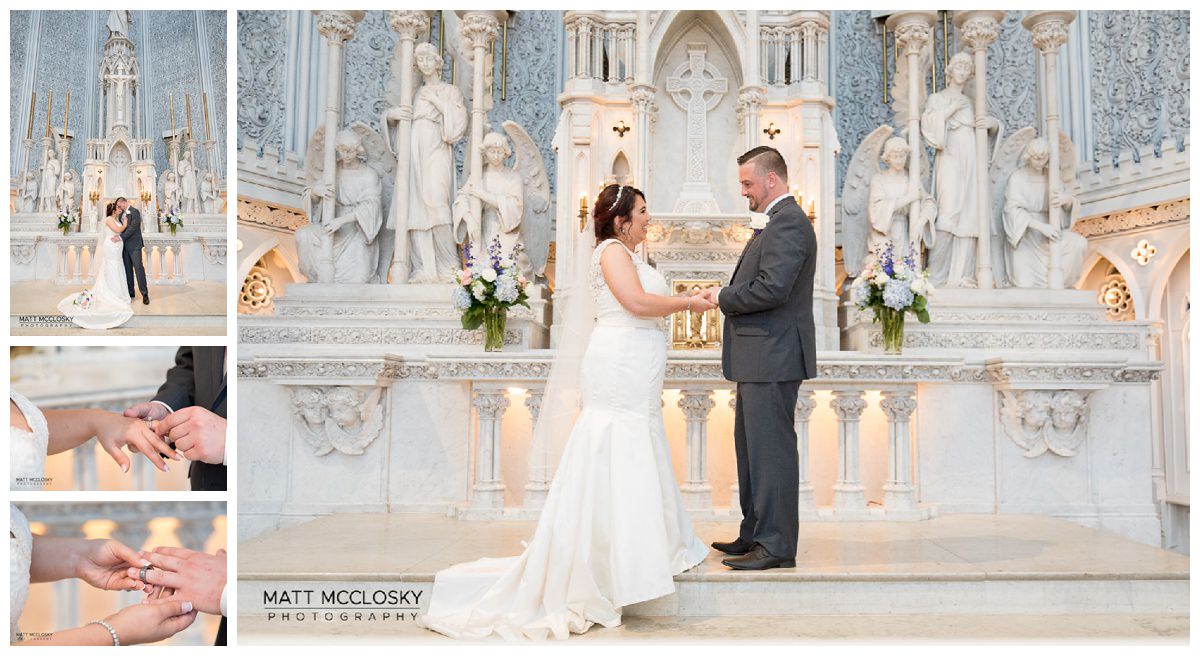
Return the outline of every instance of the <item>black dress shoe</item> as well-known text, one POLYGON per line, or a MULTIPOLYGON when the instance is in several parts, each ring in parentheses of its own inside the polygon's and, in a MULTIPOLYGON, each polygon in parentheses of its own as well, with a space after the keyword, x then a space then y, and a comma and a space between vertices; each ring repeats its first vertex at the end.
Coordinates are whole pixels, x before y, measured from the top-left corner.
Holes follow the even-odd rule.
POLYGON ((710 545, 715 549, 729 555, 736 556, 740 556, 748 553, 755 547, 753 542, 745 541, 739 537, 735 541, 729 542, 714 542, 710 545))
POLYGON ((773 556, 761 545, 756 544, 752 550, 745 555, 722 560, 723 564, 735 570, 764 570, 774 568, 795 568, 795 558, 784 558, 773 556))
POLYGON ((143 304, 147 306, 150 302, 148 295, 143 294, 143 304))

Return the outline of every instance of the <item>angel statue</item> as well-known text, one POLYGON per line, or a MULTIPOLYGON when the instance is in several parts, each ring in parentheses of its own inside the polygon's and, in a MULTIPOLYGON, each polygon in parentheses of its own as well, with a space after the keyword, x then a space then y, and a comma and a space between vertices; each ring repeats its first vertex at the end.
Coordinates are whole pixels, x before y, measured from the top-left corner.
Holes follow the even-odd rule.
POLYGON ((181 200, 180 187, 177 181, 175 172, 168 170, 164 175, 162 198, 165 199, 167 210, 178 210, 180 206, 181 200))
POLYGON ((64 172, 56 194, 56 202, 59 208, 64 212, 68 212, 74 207, 76 188, 75 175, 73 171, 68 170, 64 172))
POLYGON ((932 247, 934 238, 933 223, 936 213, 936 204, 919 184, 910 183, 908 169, 910 149, 906 140, 895 136, 891 127, 884 125, 873 131, 859 146, 848 168, 842 194, 842 239, 844 266, 848 275, 855 276, 861 271, 863 258, 867 252, 888 240, 906 252, 908 244, 919 253, 923 245, 932 247), (910 207, 920 200, 915 224, 910 226, 910 207), (879 164, 881 160, 887 167, 881 170, 879 164))
MULTIPOLYGON (((442 59, 435 45, 423 42, 415 47, 414 61, 424 80, 413 98, 411 134, 408 152, 395 154, 410 159, 407 198, 392 198, 386 228, 396 230, 396 239, 409 238, 411 257, 411 282, 446 282, 460 264, 452 228, 451 205, 455 171, 453 147, 465 134, 469 124, 469 115, 462 92, 455 86, 442 80, 442 59)), ((387 89, 387 99, 394 105, 385 112, 382 121, 385 131, 402 118, 399 85, 400 74, 394 70, 387 89)), ((391 146, 394 142, 389 134, 387 143, 391 146)))
POLYGON ((23 177, 23 182, 20 191, 20 202, 18 207, 18 211, 23 212, 35 212, 36 206, 38 188, 37 175, 30 171, 26 171, 23 177))
POLYGON ((548 179, 540 153, 532 140, 520 126, 511 121, 505 121, 502 126, 517 147, 517 157, 511 170, 504 163, 512 154, 505 136, 494 131, 485 136, 480 147, 485 164, 481 180, 469 178, 455 198, 452 208, 456 240, 485 248, 498 237, 503 255, 511 254, 521 271, 529 278, 544 273, 549 244, 550 226, 548 211, 550 204, 548 179), (472 214, 472 198, 479 200, 480 214, 472 214))
POLYGON ((39 192, 37 212, 54 212, 60 177, 62 168, 53 149, 47 148, 45 163, 41 170, 41 183, 39 192))
POLYGON ((930 279, 938 287, 975 287, 976 240, 979 235, 977 199, 975 130, 977 126, 993 131, 999 130, 999 120, 982 114, 977 115, 971 100, 962 90, 974 72, 971 55, 961 51, 952 57, 946 70, 946 88, 929 96, 922 113, 920 125, 924 142, 936 151, 934 170, 934 194, 937 200, 936 240, 929 254, 930 279))
MULTIPOLYGON (((1070 230, 1077 217, 1078 206, 1073 197, 1065 192, 1050 194, 1047 167, 1049 159, 1049 145, 1031 126, 1016 132, 1005 141, 994 160, 990 174, 992 194, 992 232, 1001 236, 999 258, 994 257, 997 285, 1021 288, 1048 288, 1050 249, 1055 241, 1061 251, 1064 280, 1073 282, 1080 275, 1087 246, 1086 238, 1070 230), (1064 225, 1054 225, 1049 217, 1052 205, 1064 209, 1064 225)), ((1074 176, 1074 148, 1069 139, 1060 132, 1060 150, 1062 154, 1060 171, 1061 189, 1069 189, 1074 176)))
POLYGON ((200 190, 201 212, 209 214, 213 214, 217 213, 217 204, 219 197, 214 175, 210 170, 203 173, 200 185, 200 190))
POLYGON ((356 122, 338 132, 335 144, 337 167, 334 183, 327 180, 323 169, 325 141, 324 126, 319 127, 310 140, 306 160, 308 186, 304 191, 302 205, 310 217, 310 224, 295 231, 300 270, 311 282, 334 283, 370 283, 385 282, 389 262, 381 261, 378 238, 383 222, 383 198, 390 193, 391 175, 395 162, 381 136, 364 123, 356 122), (333 253, 333 280, 320 279, 321 260, 333 253), (322 214, 322 203, 327 198, 335 199, 332 216, 322 214))

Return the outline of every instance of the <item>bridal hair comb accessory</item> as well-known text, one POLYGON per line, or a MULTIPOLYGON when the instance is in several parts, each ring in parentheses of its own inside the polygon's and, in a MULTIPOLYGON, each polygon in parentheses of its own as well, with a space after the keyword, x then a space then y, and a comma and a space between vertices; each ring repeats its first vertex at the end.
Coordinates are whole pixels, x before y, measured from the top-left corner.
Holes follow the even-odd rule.
POLYGON ((624 186, 619 186, 616 198, 610 207, 609 212, 613 211, 619 203, 621 196, 623 192, 624 186))
POLYGON ((100 625, 108 631, 112 638, 113 642, 113 646, 120 646, 120 642, 117 634, 114 628, 110 624, 103 620, 95 620, 88 623, 90 624, 96 624, 100 625))

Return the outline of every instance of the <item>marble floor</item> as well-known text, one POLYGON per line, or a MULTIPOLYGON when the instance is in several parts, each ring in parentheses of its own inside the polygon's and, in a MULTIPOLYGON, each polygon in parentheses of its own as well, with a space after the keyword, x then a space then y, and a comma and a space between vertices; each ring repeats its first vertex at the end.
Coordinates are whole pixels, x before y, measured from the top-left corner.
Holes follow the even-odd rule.
POLYGON ((15 283, 10 290, 10 326, 12 335, 226 335, 227 285, 219 282, 197 281, 182 285, 149 286, 151 304, 144 305, 139 294, 132 304, 134 315, 125 325, 105 331, 89 331, 70 324, 63 325, 29 324, 20 317, 61 316, 56 306, 63 297, 83 289, 84 285, 62 286, 40 281, 15 283))
MULTIPOLYGON (((659 640, 674 642, 738 640, 833 642, 903 641, 907 642, 1018 641, 1186 642, 1190 628, 1186 601, 1190 558, 1056 518, 1040 516, 945 515, 926 522, 802 523, 796 569, 740 573, 722 567, 717 551, 695 569, 676 575, 678 601, 661 606, 657 600, 627 608, 622 627, 594 629, 578 639, 589 642, 659 640), (1133 597, 1158 594, 1161 589, 1170 610, 1162 612, 1114 611, 1133 597), (916 609, 929 595, 960 598, 964 605, 944 613, 916 609), (1017 610, 1029 595, 1057 611, 1053 615, 1017 610), (864 611, 852 602, 866 588, 885 605, 864 611), (980 596, 956 592, 956 586, 991 586, 982 597, 998 604, 979 603, 980 596), (695 595, 724 597, 723 605, 695 605, 695 595), (1091 591, 1113 598, 1092 604, 1091 591), (1074 596, 1074 607, 1057 601, 1074 596), (1084 611, 1074 611, 1082 594, 1084 611)), ((271 622, 255 608, 262 591, 288 586, 316 588, 405 588, 428 591, 436 571, 456 562, 519 553, 535 524, 522 521, 462 521, 435 515, 349 514, 327 516, 238 543, 239 598, 239 641, 244 644, 304 642, 319 636, 368 643, 445 641, 410 622, 271 622)), ((695 528, 705 542, 733 537, 737 526, 730 522, 699 522, 695 528)))

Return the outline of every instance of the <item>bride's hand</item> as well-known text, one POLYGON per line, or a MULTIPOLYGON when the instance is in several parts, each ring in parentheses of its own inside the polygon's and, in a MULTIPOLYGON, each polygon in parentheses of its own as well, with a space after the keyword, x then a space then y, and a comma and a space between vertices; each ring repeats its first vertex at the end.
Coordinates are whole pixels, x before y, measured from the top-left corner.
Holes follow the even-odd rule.
POLYGON ((122 645, 128 645, 156 642, 166 639, 187 628, 195 621, 198 613, 191 602, 171 598, 144 603, 132 604, 104 620, 113 627, 122 645))
POLYGON ((149 422, 113 414, 106 417, 104 429, 98 432, 97 439, 106 451, 121 467, 124 472, 128 472, 130 463, 122 448, 127 446, 139 451, 159 469, 165 472, 169 469, 159 454, 163 454, 175 460, 182 460, 182 457, 151 429, 149 422))
POLYGON ((74 568, 76 577, 101 590, 119 591, 142 590, 146 587, 136 575, 130 576, 128 570, 130 566, 139 567, 150 564, 149 560, 118 540, 79 540, 79 546, 74 551, 75 564, 74 568))

